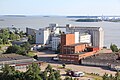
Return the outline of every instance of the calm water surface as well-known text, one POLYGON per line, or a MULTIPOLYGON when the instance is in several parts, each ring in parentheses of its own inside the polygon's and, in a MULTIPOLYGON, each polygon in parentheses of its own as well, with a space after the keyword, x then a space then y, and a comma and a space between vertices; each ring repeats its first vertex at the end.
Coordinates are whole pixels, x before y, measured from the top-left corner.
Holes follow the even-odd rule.
POLYGON ((88 27, 92 26, 90 27, 95 26, 99 26, 103 28, 104 30, 105 38, 104 45, 108 47, 110 47, 108 46, 112 43, 118 44, 116 45, 120 47, 120 23, 110 22, 76 22, 72 21, 74 20, 74 18, 58 17, 46 17, 36 16, 32 17, 34 16, 24 17, 5 17, 1 16, 0 19, 0 25, 1 29, 3 27, 12 27, 13 24, 14 26, 15 27, 20 28, 25 31, 25 28, 28 27, 36 29, 38 29, 42 27, 46 27, 51 23, 56 23, 62 26, 67 25, 65 24, 69 24, 81 26, 90 26, 88 27))

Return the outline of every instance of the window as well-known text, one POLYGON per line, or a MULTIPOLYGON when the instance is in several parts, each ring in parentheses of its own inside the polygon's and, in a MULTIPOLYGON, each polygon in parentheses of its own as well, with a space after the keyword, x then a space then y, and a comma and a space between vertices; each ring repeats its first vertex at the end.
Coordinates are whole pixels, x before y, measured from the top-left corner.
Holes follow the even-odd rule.
POLYGON ((39 35, 41 35, 41 32, 39 32, 39 35))

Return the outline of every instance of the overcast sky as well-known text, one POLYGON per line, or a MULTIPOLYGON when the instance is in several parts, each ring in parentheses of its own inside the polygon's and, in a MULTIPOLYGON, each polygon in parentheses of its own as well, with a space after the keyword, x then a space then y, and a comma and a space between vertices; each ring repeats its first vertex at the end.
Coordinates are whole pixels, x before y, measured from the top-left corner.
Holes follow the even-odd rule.
POLYGON ((0 15, 20 15, 18 14, 23 15, 120 15, 120 0, 0 0, 0 15))

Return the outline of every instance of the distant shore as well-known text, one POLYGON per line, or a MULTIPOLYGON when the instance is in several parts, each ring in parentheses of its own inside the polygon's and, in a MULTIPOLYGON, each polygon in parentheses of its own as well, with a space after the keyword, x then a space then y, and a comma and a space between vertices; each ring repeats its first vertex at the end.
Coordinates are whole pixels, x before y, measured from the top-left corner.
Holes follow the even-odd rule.
POLYGON ((103 20, 99 19, 78 19, 74 21, 78 22, 101 22, 103 20))

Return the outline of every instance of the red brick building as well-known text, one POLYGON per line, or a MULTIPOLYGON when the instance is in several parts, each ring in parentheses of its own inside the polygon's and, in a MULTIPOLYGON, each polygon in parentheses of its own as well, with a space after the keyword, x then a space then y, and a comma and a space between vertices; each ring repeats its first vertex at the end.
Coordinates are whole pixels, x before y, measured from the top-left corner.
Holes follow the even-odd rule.
POLYGON ((64 61, 66 63, 71 63, 80 64, 81 63, 81 59, 84 59, 85 58, 96 54, 96 51, 91 51, 93 52, 84 52, 80 54, 59 54, 59 57, 60 61, 64 61))
POLYGON ((65 45, 63 47, 63 53, 66 54, 70 54, 79 53, 85 50, 87 46, 88 48, 89 44, 87 43, 76 43, 78 44, 65 45))
POLYGON ((91 51, 96 51, 101 50, 97 47, 90 46, 86 48, 88 49, 86 50, 91 51))
POLYGON ((75 44, 75 34, 62 34, 61 37, 61 54, 58 55, 60 60, 66 62, 75 63, 79 64, 77 63, 80 63, 81 59, 82 59, 95 54, 98 49, 97 47, 90 47, 90 44, 88 43, 79 43, 75 44), (86 49, 90 50, 88 51, 90 52, 86 52, 86 49))
POLYGON ((65 53, 62 51, 64 50, 63 46, 64 48, 64 45, 68 45, 75 44, 75 34, 62 34, 61 37, 61 51, 60 49, 61 53, 65 53))

